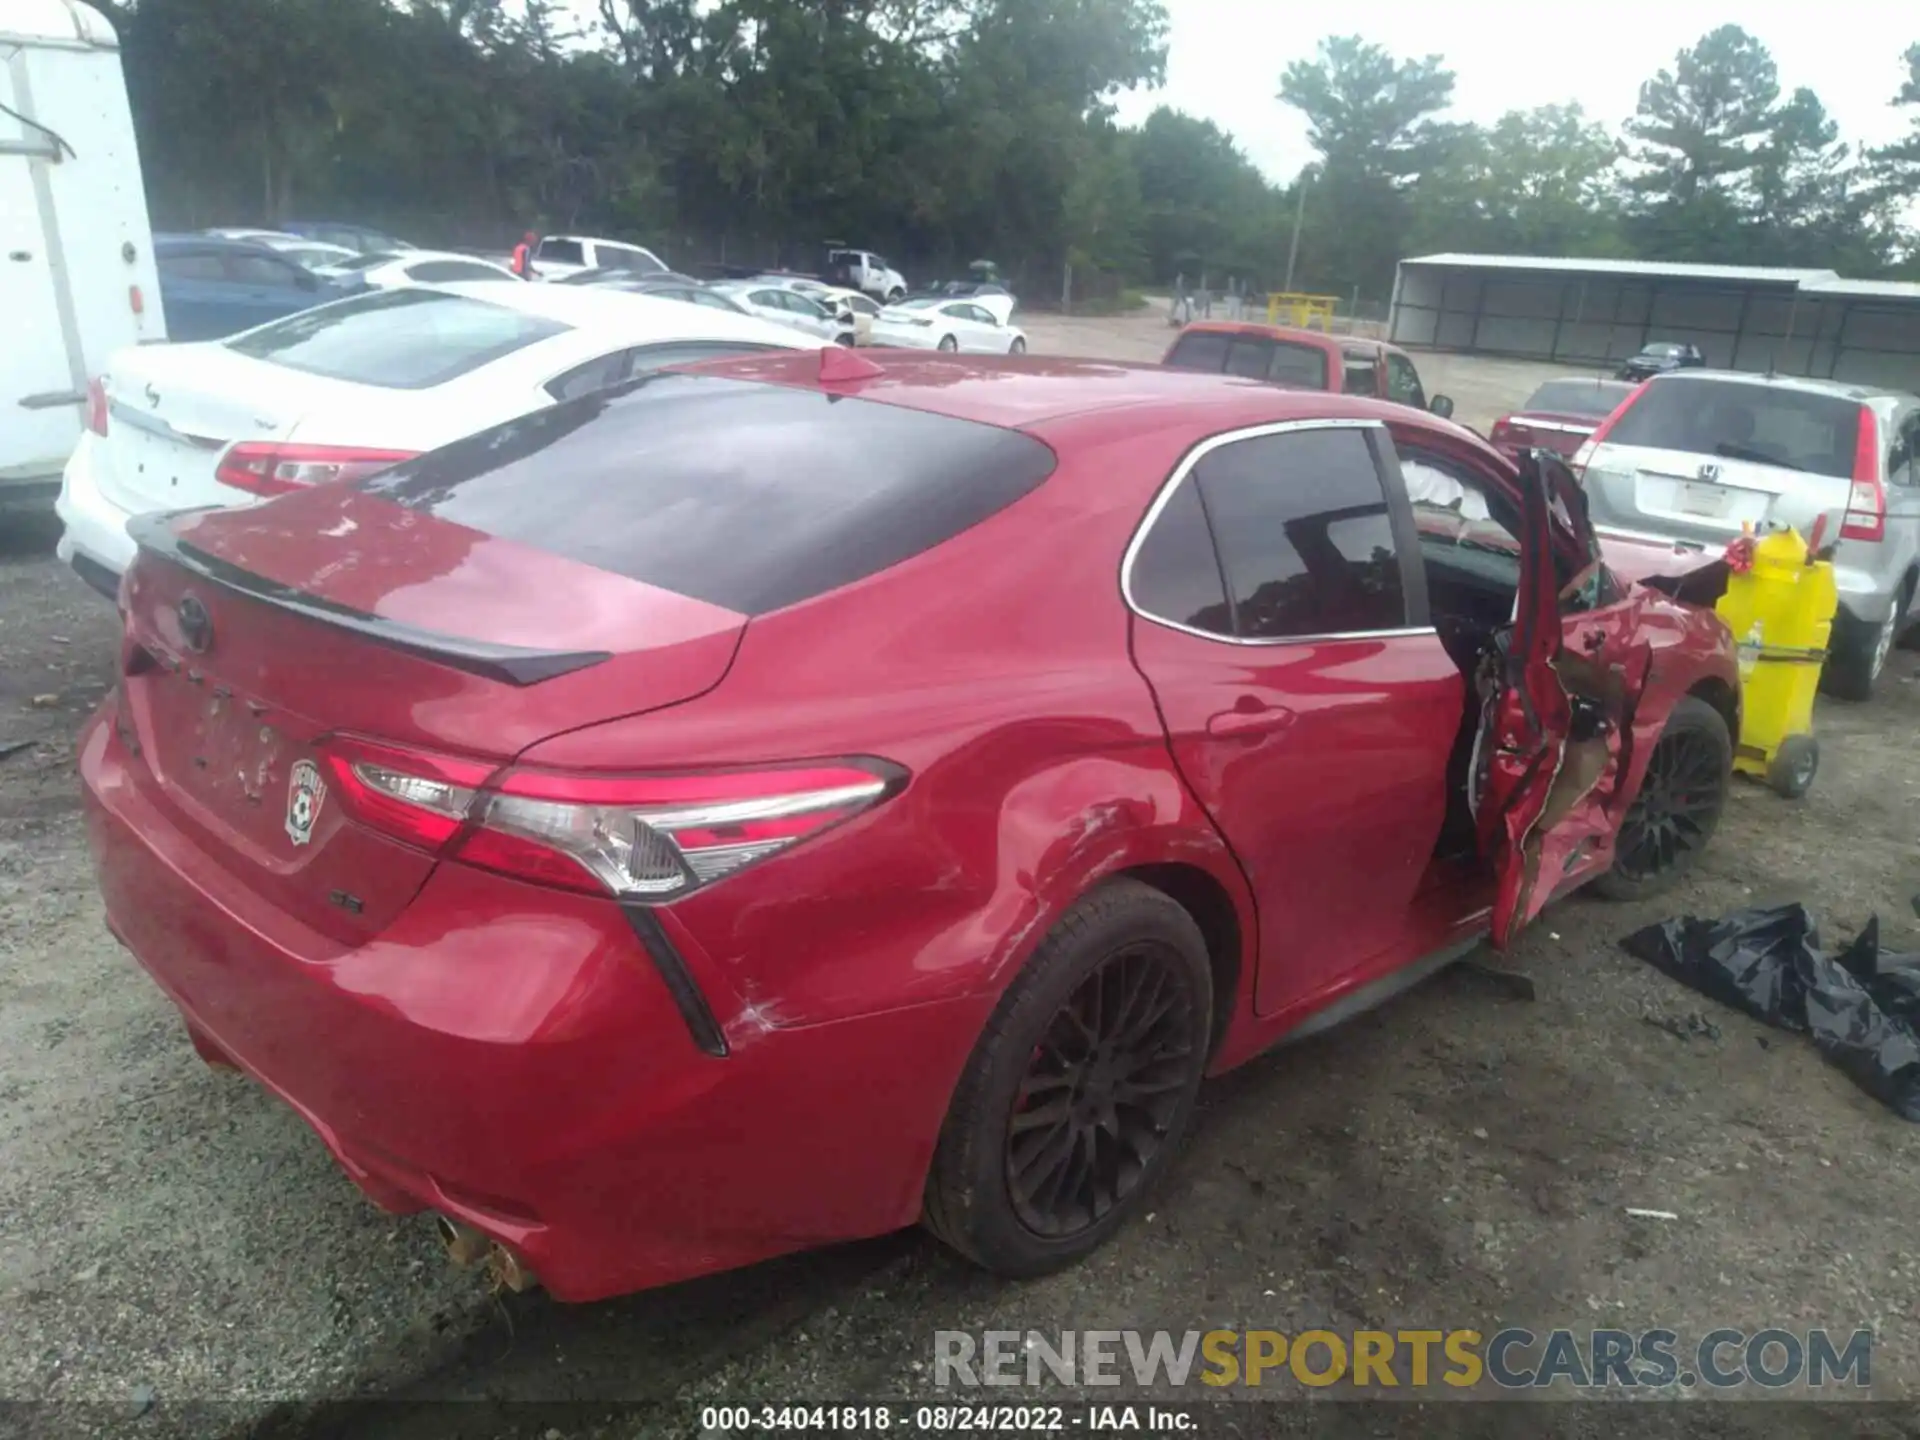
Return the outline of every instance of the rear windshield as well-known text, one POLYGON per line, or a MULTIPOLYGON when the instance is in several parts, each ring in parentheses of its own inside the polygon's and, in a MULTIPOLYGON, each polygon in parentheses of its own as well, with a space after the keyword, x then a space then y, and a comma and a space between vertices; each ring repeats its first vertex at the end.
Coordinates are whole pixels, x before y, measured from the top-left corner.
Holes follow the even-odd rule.
POLYGON ((1531 395, 1523 407, 1525 411, 1602 416, 1610 413, 1633 390, 1631 385, 1587 380, 1561 380, 1544 383, 1531 395))
POLYGON ((304 311, 228 341, 229 347, 250 357, 329 378, 389 388, 424 389, 443 384, 526 346, 569 330, 565 324, 477 299, 428 290, 402 289, 380 292, 304 311))
POLYGON ((1200 331, 1181 336, 1164 362, 1170 367, 1262 379, 1300 388, 1325 389, 1327 384, 1327 361, 1325 352, 1319 347, 1271 339, 1267 337, 1200 331))
POLYGON ((664 373, 531 414, 388 470, 364 483, 364 490, 459 525, 582 562, 747 615, 782 608, 864 578, 950 539, 1035 489, 1054 469, 1053 451, 1024 433, 887 404, 723 378, 664 373))
POLYGON ((1846 478, 1852 475, 1862 407, 1856 401, 1817 392, 1730 380, 1698 380, 1675 378, 1653 382, 1609 433, 1608 440, 1618 445, 1678 450, 1773 464, 1831 477, 1846 478))

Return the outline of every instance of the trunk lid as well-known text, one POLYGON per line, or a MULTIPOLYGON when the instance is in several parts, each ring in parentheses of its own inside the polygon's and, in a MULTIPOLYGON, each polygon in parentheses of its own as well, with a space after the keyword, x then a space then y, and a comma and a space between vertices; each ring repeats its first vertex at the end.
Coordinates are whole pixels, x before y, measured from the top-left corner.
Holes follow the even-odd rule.
POLYGON ((135 521, 142 548, 126 582, 127 640, 121 695, 133 742, 152 775, 158 801, 204 847, 279 908, 344 944, 364 940, 390 923, 432 871, 436 859, 355 823, 328 797, 327 737, 340 734, 502 764, 534 742, 569 729, 677 703, 720 683, 746 621, 734 612, 338 487, 319 487, 259 507, 135 521))
POLYGON ((1596 516, 1634 528, 1722 545, 1749 526, 1757 532, 1787 524, 1809 534, 1817 516, 1829 515, 1828 532, 1836 535, 1851 492, 1851 477, 1824 475, 1748 459, 1686 451, 1608 444, 1601 445, 1587 468, 1586 481, 1596 516))
POLYGON ((133 348, 115 353, 104 381, 109 408, 108 433, 95 449, 98 482, 107 499, 131 514, 245 502, 246 496, 214 478, 222 453, 232 442, 289 439, 307 414, 321 407, 365 407, 369 387, 309 374, 244 356, 217 342, 133 348))

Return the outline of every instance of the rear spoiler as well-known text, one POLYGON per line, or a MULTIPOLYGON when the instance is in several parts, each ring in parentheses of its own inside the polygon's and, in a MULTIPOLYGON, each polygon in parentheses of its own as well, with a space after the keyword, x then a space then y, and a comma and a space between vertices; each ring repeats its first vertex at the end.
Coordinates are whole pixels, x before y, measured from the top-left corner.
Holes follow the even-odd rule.
POLYGON ((152 553, 213 584, 284 611, 355 633, 374 643, 494 681, 524 687, 594 666, 612 658, 607 651, 556 651, 495 644, 440 634, 332 602, 251 572, 195 547, 175 534, 173 521, 220 506, 138 515, 127 522, 128 533, 143 552, 152 553))

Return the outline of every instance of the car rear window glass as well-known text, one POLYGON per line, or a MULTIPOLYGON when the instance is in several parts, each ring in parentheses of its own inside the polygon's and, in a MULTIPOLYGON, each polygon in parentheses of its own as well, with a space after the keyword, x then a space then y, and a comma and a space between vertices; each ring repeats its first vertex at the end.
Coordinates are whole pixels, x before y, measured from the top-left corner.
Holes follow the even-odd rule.
POLYGON ((1609 432, 1608 441, 1617 445, 1674 450, 1777 465, 1830 477, 1847 478, 1853 473, 1860 421, 1861 403, 1844 397, 1788 387, 1732 380, 1677 378, 1652 382, 1609 432))
POLYGON ((1327 359, 1325 351, 1317 347, 1286 342, 1274 342, 1267 370, 1267 379, 1296 387, 1323 390, 1327 387, 1327 359))
POLYGON ((1236 634, 1243 638, 1278 639, 1367 632, 1402 627, 1406 622, 1403 578, 1384 489, 1364 432, 1342 427, 1289 432, 1240 440, 1206 453, 1193 469, 1218 548, 1235 614, 1236 634))
POLYGON ((1524 411, 1599 416, 1609 414, 1631 391, 1632 387, 1625 384, 1580 379, 1548 381, 1536 389, 1523 406, 1524 411))
POLYGON ((229 341, 229 348, 257 359, 325 377, 388 388, 423 389, 442 384, 536 342, 569 330, 563 323, 476 299, 426 290, 399 289, 363 296, 302 312, 229 341))
POLYGON ((720 377, 660 373, 611 391, 545 409, 393 468, 363 487, 407 508, 749 615, 778 609, 860 580, 951 539, 1035 489, 1055 467, 1052 449, 1027 434, 899 406, 720 377))
POLYGON ((549 238, 541 241, 537 248, 535 259, 560 264, 581 264, 586 263, 582 243, 576 240, 556 239, 549 238))
POLYGON ((1221 374, 1225 369, 1232 337, 1222 332, 1191 332, 1181 336, 1166 357, 1165 364, 1171 367, 1221 374))

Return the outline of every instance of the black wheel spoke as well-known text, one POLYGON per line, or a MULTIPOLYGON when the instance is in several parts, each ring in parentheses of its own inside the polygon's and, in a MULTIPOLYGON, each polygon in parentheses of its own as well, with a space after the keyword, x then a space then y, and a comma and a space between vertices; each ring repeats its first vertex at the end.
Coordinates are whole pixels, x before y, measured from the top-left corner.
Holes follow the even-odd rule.
POLYGON ((1020 1220, 1036 1233, 1058 1238, 1086 1230, 1126 1202, 1176 1123, 1180 1106, 1196 1084, 1205 1055, 1195 1028, 1203 1025, 1189 971, 1176 951, 1149 941, 1115 951, 1081 979, 1044 1030, 1018 1088, 1006 1131, 1006 1169, 1010 1196, 1020 1220))
POLYGON ((1641 788, 1622 825, 1616 844, 1616 870, 1631 879, 1646 879, 1685 863, 1706 841, 1724 801, 1724 779, 1720 755, 1710 738, 1696 730, 1677 729, 1662 736, 1650 755, 1641 788))

